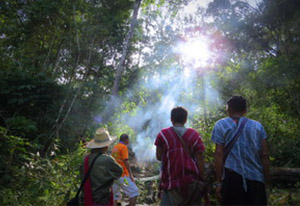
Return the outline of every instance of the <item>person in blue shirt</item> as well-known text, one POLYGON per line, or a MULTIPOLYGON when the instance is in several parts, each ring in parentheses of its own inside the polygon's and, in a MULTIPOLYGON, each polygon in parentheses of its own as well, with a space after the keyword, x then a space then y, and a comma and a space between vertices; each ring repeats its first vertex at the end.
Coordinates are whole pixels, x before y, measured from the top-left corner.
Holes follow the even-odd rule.
POLYGON ((269 176, 269 159, 267 143, 267 135, 261 123, 257 121, 244 117, 247 111, 246 99, 241 96, 232 96, 227 102, 227 109, 228 117, 218 120, 215 125, 213 130, 211 139, 216 145, 215 152, 216 188, 216 193, 218 201, 223 205, 267 205, 267 201, 265 188, 265 184, 269 176), (240 127, 241 132, 233 146, 225 159, 224 151, 227 150, 229 144, 232 140, 240 127))

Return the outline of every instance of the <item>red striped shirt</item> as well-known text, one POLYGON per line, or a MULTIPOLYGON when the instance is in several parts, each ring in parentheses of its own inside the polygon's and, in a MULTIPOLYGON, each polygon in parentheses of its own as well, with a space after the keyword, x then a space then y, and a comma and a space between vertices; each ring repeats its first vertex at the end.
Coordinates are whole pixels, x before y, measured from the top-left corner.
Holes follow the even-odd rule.
MULTIPOLYGON (((199 179, 200 175, 195 161, 186 153, 180 141, 171 127, 162 130, 157 136, 155 143, 156 146, 162 148, 163 153, 162 156, 161 186, 162 189, 166 189, 168 190, 181 187, 186 184, 192 183, 197 179, 199 179)), ((184 134, 182 138, 193 154, 200 152, 204 152, 205 148, 201 138, 199 134, 195 129, 189 128, 184 134)))

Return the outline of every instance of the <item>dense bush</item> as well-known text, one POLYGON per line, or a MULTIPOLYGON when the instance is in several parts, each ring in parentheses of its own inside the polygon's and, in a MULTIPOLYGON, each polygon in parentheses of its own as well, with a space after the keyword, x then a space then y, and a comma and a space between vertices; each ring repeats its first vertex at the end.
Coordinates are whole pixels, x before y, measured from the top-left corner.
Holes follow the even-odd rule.
POLYGON ((1 184, 0 193, 0 205, 50 205, 61 205, 75 195, 76 190, 78 187, 80 182, 79 175, 79 167, 82 162, 85 149, 81 147, 67 155, 57 155, 57 151, 51 151, 52 155, 48 158, 42 158, 39 153, 32 153, 34 146, 22 138, 8 135, 5 129, 1 127, 0 133, 1 145, 0 143, 1 168, 0 172, 1 176, 0 180, 1 184))

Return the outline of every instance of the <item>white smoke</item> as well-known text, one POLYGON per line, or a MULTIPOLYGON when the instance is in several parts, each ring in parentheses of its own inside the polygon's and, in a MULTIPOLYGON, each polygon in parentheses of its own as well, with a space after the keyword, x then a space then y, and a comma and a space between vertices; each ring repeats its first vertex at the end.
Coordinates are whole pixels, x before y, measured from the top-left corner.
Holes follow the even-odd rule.
MULTIPOLYGON (((218 94, 211 86, 208 77, 200 78, 205 81, 201 84, 205 87, 202 89, 197 83, 198 76, 197 71, 191 69, 188 76, 184 76, 185 71, 173 68, 169 72, 161 74, 158 76, 148 76, 146 81, 141 80, 135 88, 144 89, 152 95, 149 99, 150 101, 145 104, 137 105, 137 110, 134 111, 134 115, 128 113, 122 118, 127 121, 125 123, 136 132, 136 142, 132 142, 132 148, 136 155, 137 160, 142 162, 155 160, 155 148, 154 141, 161 129, 172 125, 170 119, 170 111, 176 106, 183 106, 188 110, 190 120, 194 114, 198 114, 204 110, 201 107, 201 102, 203 99, 203 91, 205 91, 206 97, 206 105, 216 101, 218 94), (157 99, 156 102, 152 99, 157 99)), ((132 92, 126 97, 133 97, 132 92)), ((188 128, 189 124, 189 120, 186 125, 188 128)))

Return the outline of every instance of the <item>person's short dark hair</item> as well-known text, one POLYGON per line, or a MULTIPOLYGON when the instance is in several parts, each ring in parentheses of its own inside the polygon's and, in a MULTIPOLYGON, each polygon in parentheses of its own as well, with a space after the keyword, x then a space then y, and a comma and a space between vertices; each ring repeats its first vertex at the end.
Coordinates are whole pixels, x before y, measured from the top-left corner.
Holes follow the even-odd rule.
POLYGON ((233 96, 229 98, 227 102, 228 108, 229 111, 232 112, 242 112, 246 111, 246 105, 247 107, 246 99, 241 96, 233 96))
POLYGON ((129 138, 130 137, 126 134, 122 134, 120 137, 120 141, 123 141, 121 142, 128 140, 129 138))
POLYGON ((176 123, 179 123, 184 124, 186 122, 188 114, 188 112, 185 108, 181 107, 176 107, 172 109, 171 114, 171 120, 176 123))

